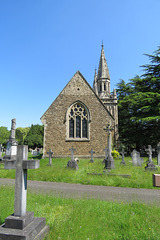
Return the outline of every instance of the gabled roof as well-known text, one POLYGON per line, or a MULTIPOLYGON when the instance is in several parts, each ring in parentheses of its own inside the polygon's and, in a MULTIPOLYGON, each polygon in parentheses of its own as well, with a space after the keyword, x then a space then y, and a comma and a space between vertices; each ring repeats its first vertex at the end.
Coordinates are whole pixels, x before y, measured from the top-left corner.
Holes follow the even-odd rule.
POLYGON ((68 85, 69 85, 73 77, 78 74, 78 75, 82 76, 81 77, 88 86, 90 89, 94 94, 98 100, 102 105, 107 112, 112 118, 114 120, 113 116, 111 114, 107 109, 96 93, 94 91, 90 85, 84 77, 80 72, 79 70, 78 70, 71 79, 66 85, 57 97, 52 103, 42 116, 40 119, 42 119, 42 118, 49 109, 53 103, 55 100, 56 102, 56 100, 63 91, 67 86, 68 85))

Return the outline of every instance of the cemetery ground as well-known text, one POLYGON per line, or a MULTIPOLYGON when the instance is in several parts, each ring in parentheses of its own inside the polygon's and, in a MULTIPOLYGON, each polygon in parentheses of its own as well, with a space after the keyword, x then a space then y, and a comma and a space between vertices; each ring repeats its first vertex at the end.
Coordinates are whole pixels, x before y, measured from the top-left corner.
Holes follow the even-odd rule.
MULTIPOLYGON (((44 181, 55 182, 76 183, 88 185, 115 186, 116 187, 141 188, 158 189, 158 188, 153 187, 152 176, 153 172, 149 171, 145 171, 146 162, 148 158, 144 158, 144 162, 142 167, 134 167, 131 161, 131 157, 125 157, 126 165, 120 165, 121 159, 115 159, 115 168, 110 171, 105 170, 107 174, 104 173, 104 164, 102 164, 103 159, 94 159, 94 163, 89 163, 90 159, 80 159, 80 162, 78 164, 79 170, 75 171, 74 169, 67 168, 67 163, 71 158, 53 158, 52 161, 53 166, 48 166, 49 160, 48 158, 41 159, 41 155, 33 157, 29 154, 29 159, 34 158, 34 159, 39 158, 40 160, 40 168, 35 170, 28 170, 28 180, 44 181), (118 175, 130 175, 130 177, 126 178, 118 175), (87 173, 94 173, 90 174, 87 173)), ((11 170, 7 171, 3 169, 3 165, 1 163, 0 168, 0 178, 10 178, 15 179, 15 170, 11 170)), ((153 157, 153 161, 156 166, 157 159, 153 157)), ((160 173, 160 167, 156 167, 159 169, 153 173, 160 173)))
MULTIPOLYGON (((57 239, 70 240, 74 239, 83 240, 95 240, 100 239, 104 240, 117 239, 123 240, 132 239, 149 239, 158 240, 160 235, 159 221, 160 217, 160 207, 156 204, 148 205, 143 203, 137 202, 128 203, 124 202, 110 202, 92 199, 71 199, 58 197, 48 193, 46 194, 32 192, 29 188, 27 196, 27 211, 34 211, 34 215, 37 217, 46 217, 46 222, 50 227, 50 231, 45 240, 57 239)), ((35 158, 35 159, 40 158, 40 168, 35 170, 28 170, 28 179, 32 180, 41 181, 76 183, 88 185, 97 185, 121 187, 142 188, 154 188, 152 182, 152 172, 145 170, 147 158, 145 158, 142 167, 133 167, 130 157, 125 157, 126 165, 120 165, 121 159, 115 159, 115 168, 107 172, 109 174, 116 174, 114 175, 107 175, 103 173, 104 169, 103 159, 94 159, 94 163, 89 163, 90 159, 81 159, 78 165, 80 169, 76 171, 73 169, 67 168, 67 163, 70 158, 62 159, 52 159, 53 166, 48 166, 49 158, 41 159, 41 155, 35 157, 29 156, 30 159, 35 158), (123 174, 131 175, 129 179, 118 175, 123 174), (88 175, 88 173, 101 173, 101 175, 88 175)), ((0 194, 1 198, 0 205, 0 211, 1 213, 0 220, 1 225, 7 216, 14 212, 14 187, 0 186, 0 194)), ((15 170, 5 170, 2 163, 0 166, 0 178, 15 178, 15 170)), ((158 171, 155 172, 160 174, 160 167, 158 167, 158 171)), ((156 165, 156 159, 153 159, 153 160, 156 165)))

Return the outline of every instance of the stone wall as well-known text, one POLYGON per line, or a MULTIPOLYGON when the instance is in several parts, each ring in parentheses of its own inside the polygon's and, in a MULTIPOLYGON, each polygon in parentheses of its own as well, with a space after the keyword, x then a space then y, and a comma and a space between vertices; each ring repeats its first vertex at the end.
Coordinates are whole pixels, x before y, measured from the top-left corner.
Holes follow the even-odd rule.
POLYGON ((89 152, 92 147, 95 152, 95 156, 104 156, 104 152, 103 150, 107 144, 107 135, 104 129, 108 122, 114 125, 114 120, 110 114, 96 95, 90 86, 78 71, 62 91, 56 99, 42 117, 41 120, 44 125, 44 157, 50 148, 54 152, 54 156, 70 156, 69 147, 70 149, 72 145, 76 149, 75 156, 90 156, 89 152), (86 105, 90 112, 90 121, 89 125, 90 131, 90 136, 88 140, 84 141, 76 140, 78 141, 71 141, 67 140, 66 131, 67 127, 66 114, 69 107, 76 101, 79 101, 86 105))

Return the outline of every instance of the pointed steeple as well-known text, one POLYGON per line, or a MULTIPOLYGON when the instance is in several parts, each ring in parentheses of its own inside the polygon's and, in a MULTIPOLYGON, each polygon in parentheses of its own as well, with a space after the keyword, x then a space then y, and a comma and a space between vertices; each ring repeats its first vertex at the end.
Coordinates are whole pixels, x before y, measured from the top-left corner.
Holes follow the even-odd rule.
POLYGON ((95 66, 95 72, 93 84, 93 89, 96 93, 97 94, 98 94, 97 83, 97 70, 95 66))
POLYGON ((110 80, 110 77, 108 68, 107 63, 104 52, 103 42, 102 41, 102 46, 100 60, 99 62, 98 75, 97 77, 98 79, 103 78, 110 80))

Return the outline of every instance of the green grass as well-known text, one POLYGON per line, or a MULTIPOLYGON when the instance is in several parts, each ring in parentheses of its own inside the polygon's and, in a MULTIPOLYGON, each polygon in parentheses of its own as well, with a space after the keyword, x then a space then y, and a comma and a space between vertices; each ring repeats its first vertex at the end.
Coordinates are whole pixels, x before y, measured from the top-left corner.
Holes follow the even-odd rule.
MULTIPOLYGON (((135 240, 139 239, 146 240, 158 240, 160 235, 159 221, 160 217, 160 208, 157 206, 148 205, 137 203, 113 203, 104 201, 96 200, 65 199, 56 197, 49 195, 35 194, 29 191, 27 203, 27 211, 34 211, 34 215, 37 217, 45 217, 47 223, 50 227, 50 231, 45 240, 76 240, 74 239, 83 240, 131 240, 129 239, 135 240)), ((14 192, 13 188, 4 187, 0 187, 0 194, 1 198, 0 205, 0 223, 2 224, 7 216, 13 213, 14 203, 14 192)))
MULTIPOLYGON (((125 157, 126 165, 120 165, 121 159, 115 161, 115 169, 111 169, 110 173, 117 174, 127 174, 131 175, 131 179, 125 178, 118 176, 108 176, 104 174, 102 176, 88 175, 86 173, 103 173, 104 168, 104 164, 102 164, 103 159, 94 159, 95 163, 89 163, 89 159, 81 159, 78 165, 80 169, 76 171, 72 169, 66 167, 68 162, 69 158, 64 158, 52 159, 53 166, 48 166, 49 160, 48 158, 40 159, 40 168, 35 170, 28 170, 28 179, 32 180, 43 181, 74 183, 78 183, 83 184, 111 186, 120 187, 145 188, 153 188, 152 177, 153 172, 145 171, 146 162, 147 158, 144 159, 144 163, 142 167, 134 167, 131 162, 131 157, 125 157)), ((15 170, 4 170, 2 165, 0 165, 0 177, 5 178, 15 178, 15 170)), ((160 167, 159 167, 156 173, 160 173, 160 167)), ((154 159, 155 165, 156 163, 156 159, 154 159)), ((30 158, 32 158, 30 154, 30 158)))

